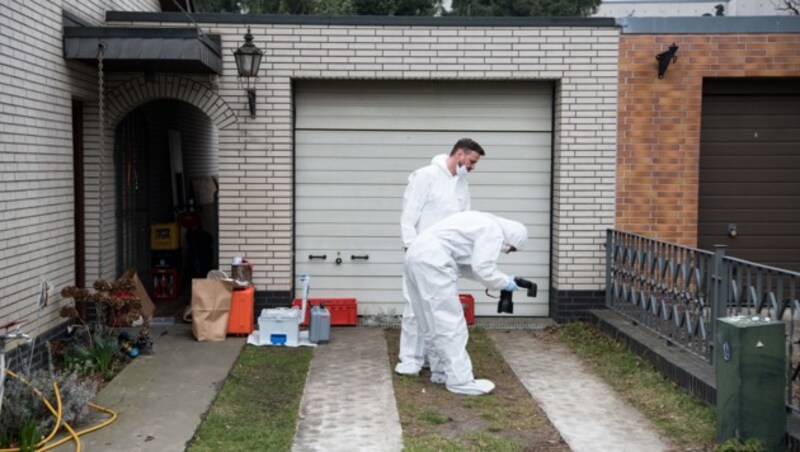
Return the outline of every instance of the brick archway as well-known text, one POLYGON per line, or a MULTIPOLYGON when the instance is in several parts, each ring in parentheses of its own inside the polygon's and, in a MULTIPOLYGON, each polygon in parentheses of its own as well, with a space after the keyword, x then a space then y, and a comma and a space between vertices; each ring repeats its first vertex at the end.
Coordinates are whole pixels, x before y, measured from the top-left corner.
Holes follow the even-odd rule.
POLYGON ((209 117, 219 130, 223 130, 236 122, 237 117, 226 101, 211 88, 209 84, 178 76, 159 76, 158 81, 154 83, 148 82, 142 77, 127 81, 113 89, 107 96, 107 124, 114 125, 135 108, 147 102, 158 99, 172 99, 184 101, 198 108, 209 117))
MULTIPOLYGON (((98 213, 106 206, 115 205, 115 177, 112 168, 114 164, 114 140, 117 126, 126 116, 137 108, 151 101, 164 100, 174 100, 186 102, 201 111, 214 124, 221 135, 235 133, 238 117, 227 101, 217 93, 215 87, 205 78, 201 80, 175 75, 159 75, 157 82, 147 82, 143 76, 116 82, 109 80, 110 87, 105 96, 105 125, 103 132, 105 143, 110 145, 103 148, 104 158, 99 160, 95 167, 86 172, 87 186, 92 186, 90 190, 97 190, 97 196, 104 201, 97 203, 91 202, 87 203, 86 214, 97 218, 106 217, 97 227, 102 238, 96 233, 87 235, 87 244, 103 243, 93 249, 88 245, 86 254, 87 275, 99 275, 93 277, 113 278, 116 259, 120 257, 114 244, 117 239, 116 229, 108 226, 114 221, 113 213, 109 215, 98 213), (102 248, 102 263, 98 257, 97 248, 102 248)), ((86 150, 86 154, 98 159, 101 148, 97 146, 97 142, 92 141, 86 150)), ((96 220, 87 220, 87 225, 92 223, 96 220)))

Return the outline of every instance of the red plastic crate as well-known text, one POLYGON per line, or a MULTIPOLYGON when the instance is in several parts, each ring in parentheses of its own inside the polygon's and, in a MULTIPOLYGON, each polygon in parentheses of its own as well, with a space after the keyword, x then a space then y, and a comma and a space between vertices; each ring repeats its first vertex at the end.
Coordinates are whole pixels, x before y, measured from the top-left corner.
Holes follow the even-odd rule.
POLYGON ((248 335, 254 331, 254 287, 250 286, 244 289, 237 289, 232 292, 227 335, 248 335))
MULTIPOLYGON (((307 326, 310 318, 310 310, 312 306, 323 304, 328 309, 331 314, 331 326, 356 326, 358 321, 357 314, 357 303, 355 298, 310 298, 304 322, 300 325, 307 326)), ((302 299, 295 299, 291 305, 294 307, 302 308, 302 299)))
POLYGON ((473 325, 475 321, 475 300, 473 296, 469 294, 459 294, 459 298, 462 304, 464 310, 465 318, 467 325, 473 325))

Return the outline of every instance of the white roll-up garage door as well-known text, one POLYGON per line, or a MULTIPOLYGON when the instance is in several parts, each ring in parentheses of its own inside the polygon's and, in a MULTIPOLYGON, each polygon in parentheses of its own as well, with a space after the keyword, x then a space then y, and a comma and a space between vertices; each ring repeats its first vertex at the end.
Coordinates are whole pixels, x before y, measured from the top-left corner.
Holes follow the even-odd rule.
MULTIPOLYGON (((409 173, 429 163, 433 155, 448 153, 459 138, 469 137, 481 144, 487 154, 469 176, 473 210, 482 210, 522 222, 528 227, 530 239, 524 251, 501 256, 499 266, 503 272, 535 280, 540 290, 537 299, 526 299, 522 291, 515 293, 515 316, 548 316, 551 181, 552 85, 548 83, 492 82, 310 81, 296 83, 295 238, 295 274, 312 274, 311 297, 357 298, 360 313, 402 312, 401 276, 403 255, 399 223, 403 194, 409 173)), ((496 315, 496 300, 488 298, 479 284, 462 279, 460 292, 474 295, 477 315, 496 315)))

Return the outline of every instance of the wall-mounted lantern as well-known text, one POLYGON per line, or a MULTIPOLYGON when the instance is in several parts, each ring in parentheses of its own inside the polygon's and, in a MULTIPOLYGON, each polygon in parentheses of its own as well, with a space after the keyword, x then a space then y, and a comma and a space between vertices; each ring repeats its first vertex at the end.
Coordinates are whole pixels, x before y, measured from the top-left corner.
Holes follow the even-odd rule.
POLYGON ((250 79, 258 77, 258 73, 263 54, 261 50, 253 44, 253 38, 249 26, 247 32, 244 37, 245 42, 241 47, 234 51, 234 55, 240 79, 244 79, 246 85, 246 89, 251 117, 255 117, 256 113, 256 93, 255 88, 250 86, 250 79))
POLYGON ((677 61, 676 53, 679 47, 674 43, 668 48, 668 50, 661 53, 656 56, 658 63, 658 78, 662 79, 664 76, 670 63, 673 63, 677 61))

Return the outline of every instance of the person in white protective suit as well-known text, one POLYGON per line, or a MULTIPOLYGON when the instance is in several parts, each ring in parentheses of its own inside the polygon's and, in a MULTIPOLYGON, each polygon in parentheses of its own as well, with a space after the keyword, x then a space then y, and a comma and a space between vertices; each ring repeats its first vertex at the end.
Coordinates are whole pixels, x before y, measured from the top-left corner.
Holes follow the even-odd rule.
POLYGON ((487 394, 495 388, 491 381, 474 379, 471 361, 466 349, 468 332, 458 294, 458 277, 462 276, 478 281, 491 290, 517 290, 514 277, 498 271, 496 262, 500 254, 522 249, 527 239, 527 229, 521 223, 478 211, 469 211, 454 214, 430 227, 419 235, 406 252, 404 270, 404 284, 421 332, 433 374, 431 380, 438 383, 445 383, 448 390, 455 393, 471 395, 487 394))
MULTIPOLYGON (((413 172, 409 177, 403 200, 403 211, 401 217, 401 233, 404 246, 406 250, 418 234, 437 222, 455 213, 470 210, 470 195, 466 176, 476 165, 485 152, 477 142, 468 138, 463 138, 455 143, 449 155, 443 154, 435 156, 430 164, 413 172)), ((405 290, 404 284, 404 297, 406 301, 402 319, 399 358, 395 371, 404 375, 418 375, 425 362, 423 346, 418 329, 418 325, 405 290)))

